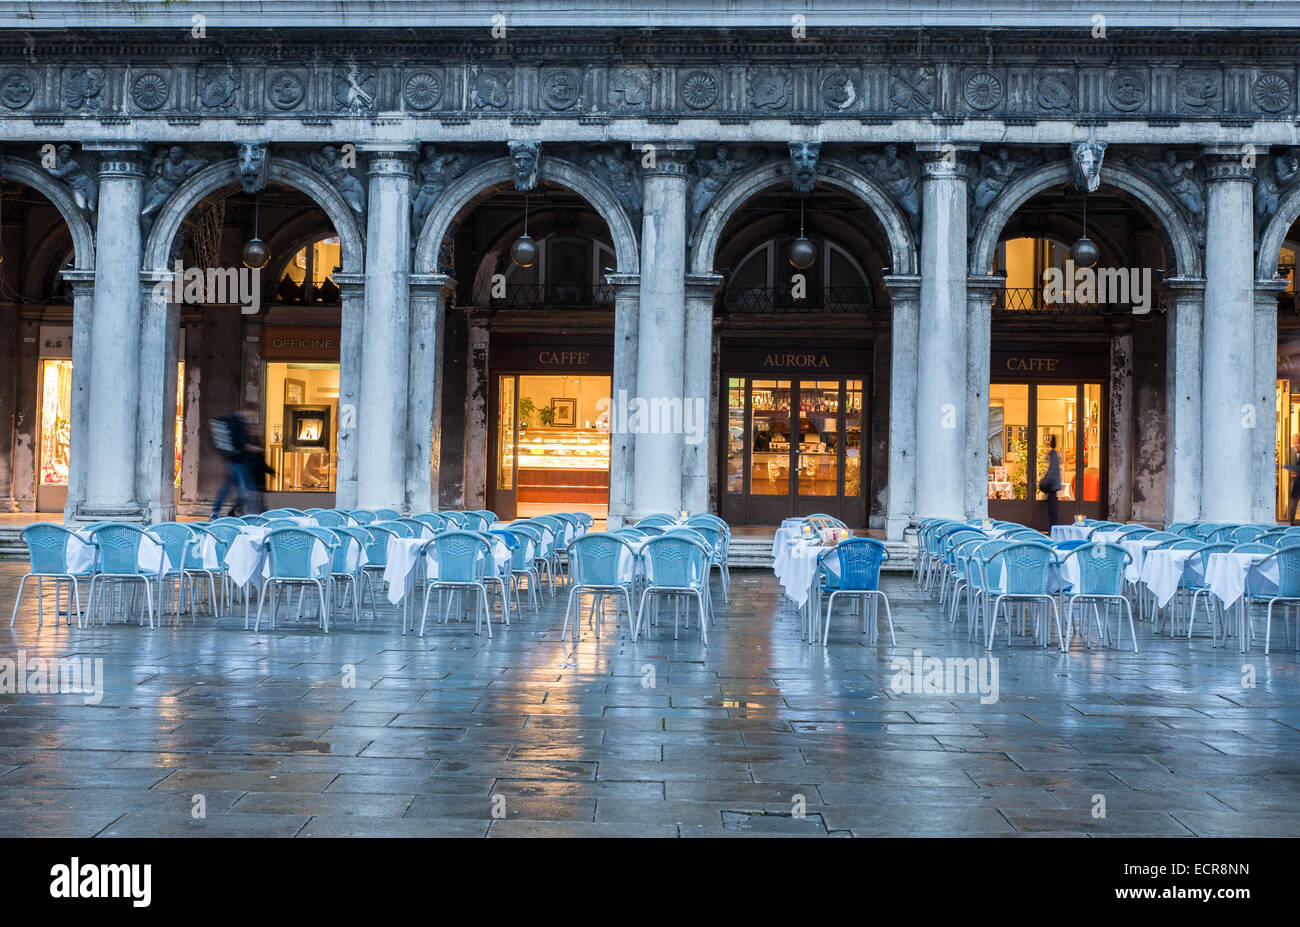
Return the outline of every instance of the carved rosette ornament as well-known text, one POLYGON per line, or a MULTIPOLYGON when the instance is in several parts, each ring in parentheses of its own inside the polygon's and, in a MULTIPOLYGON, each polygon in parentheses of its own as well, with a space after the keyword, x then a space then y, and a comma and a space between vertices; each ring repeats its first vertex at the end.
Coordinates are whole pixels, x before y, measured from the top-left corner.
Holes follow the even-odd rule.
POLYGON ((418 71, 408 77, 403 88, 403 98, 406 104, 410 109, 418 111, 426 111, 435 107, 442 97, 442 83, 438 76, 428 71, 418 71))
POLYGON ((1003 101, 1003 82, 997 74, 987 70, 979 70, 968 75, 962 85, 963 98, 969 107, 981 111, 991 110, 1003 101))
POLYGON ((717 79, 714 75, 698 69, 687 74, 682 81, 680 87, 680 93, 682 101, 688 108, 695 110, 702 110, 711 107, 717 102, 719 94, 719 84, 717 79))
POLYGON ((131 98, 135 105, 141 109, 151 111, 160 108, 167 100, 169 93, 169 85, 165 76, 157 72, 147 72, 137 77, 133 82, 131 88, 131 98))
POLYGON ((1282 111, 1290 107, 1293 99, 1293 92, 1291 84, 1284 75, 1275 72, 1271 72, 1260 75, 1255 81, 1252 96, 1257 107, 1265 112, 1273 113, 1282 111))

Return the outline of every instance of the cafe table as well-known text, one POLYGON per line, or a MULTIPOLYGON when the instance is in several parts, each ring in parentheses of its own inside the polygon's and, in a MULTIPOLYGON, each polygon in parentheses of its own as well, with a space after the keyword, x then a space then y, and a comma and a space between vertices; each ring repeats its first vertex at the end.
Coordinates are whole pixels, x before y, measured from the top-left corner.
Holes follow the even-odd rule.
POLYGON ((1063 542, 1075 540, 1087 540, 1095 528, 1078 524, 1061 524, 1051 526, 1050 537, 1053 542, 1063 542))
POLYGON ((1220 552, 1210 554, 1205 571, 1205 580, 1211 591, 1226 609, 1236 606, 1239 649, 1242 654, 1250 650, 1247 629, 1248 609, 1245 593, 1248 583, 1263 594, 1275 593, 1278 585, 1278 569, 1276 559, 1269 553, 1220 552))

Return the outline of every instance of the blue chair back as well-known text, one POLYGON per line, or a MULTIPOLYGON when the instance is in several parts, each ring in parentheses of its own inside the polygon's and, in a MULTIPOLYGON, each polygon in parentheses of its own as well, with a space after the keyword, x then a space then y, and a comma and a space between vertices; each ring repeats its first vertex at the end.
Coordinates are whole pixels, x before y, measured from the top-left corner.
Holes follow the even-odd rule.
POLYGON ((1284 598, 1300 598, 1300 548, 1286 548, 1277 550, 1276 557, 1278 568, 1278 583, 1277 596, 1284 598))
POLYGON ((650 561, 652 575, 649 581, 650 586, 685 588, 695 587, 706 581, 709 571, 709 549, 703 544, 686 536, 665 534, 648 540, 642 549, 642 555, 650 561))
POLYGON ((400 521, 394 520, 377 520, 366 527, 373 528, 383 528, 388 530, 400 537, 410 538, 415 537, 422 533, 422 529, 415 529, 408 525, 400 521))
POLYGON ((161 541, 172 572, 180 572, 187 568, 186 557, 193 539, 193 534, 187 526, 177 523, 172 522, 157 524, 148 529, 148 533, 161 541))
POLYGON ((67 574, 67 548, 70 538, 74 537, 74 532, 60 525, 45 523, 36 523, 23 528, 22 535, 28 547, 30 562, 30 572, 34 574, 67 574))
POLYGON ((139 553, 141 544, 155 543, 161 546, 161 542, 149 535, 137 525, 122 523, 102 523, 92 529, 92 538, 97 551, 98 570, 105 574, 138 575, 143 573, 138 564, 139 553))
POLYGON ((1073 550, 1062 560, 1075 559, 1079 568, 1079 583, 1070 592, 1075 595, 1116 596, 1122 594, 1126 568, 1133 557, 1118 543, 1088 543, 1073 550))
POLYGON ((644 517, 635 524, 635 527, 641 528, 646 527, 661 527, 670 526, 675 523, 675 518, 671 515, 660 513, 655 513, 644 517))
POLYGON ((314 513, 313 516, 319 526, 332 528, 337 527, 342 527, 348 525, 348 518, 344 513, 330 510, 322 510, 314 513))
POLYGON ((350 510, 348 513, 357 524, 366 525, 378 520, 378 516, 375 512, 367 510, 350 510))
POLYGON ((569 546, 570 562, 574 577, 579 585, 594 586, 619 586, 619 562, 624 553, 632 556, 632 548, 624 539, 608 533, 591 533, 575 539, 569 546))
POLYGON ((393 521, 401 518, 401 513, 397 510, 389 508, 383 508, 374 510, 377 520, 384 520, 393 521))
POLYGON ((251 526, 264 526, 268 524, 268 519, 259 515, 247 515, 241 517, 241 521, 244 525, 251 526))
POLYGON ((986 560, 990 582, 995 584, 999 567, 1005 569, 1002 593, 1012 595, 1038 595, 1047 594, 1048 569, 1056 558, 1055 552, 1048 546, 1033 542, 1015 542, 993 554, 986 560))
POLYGON ((532 566, 532 560, 542 555, 542 531, 537 527, 528 523, 514 522, 508 530, 520 541, 520 545, 512 551, 512 569, 526 569, 532 566))
POLYGON ((274 529, 266 536, 264 543, 270 554, 271 578, 295 578, 300 579, 319 578, 311 569, 311 554, 314 547, 321 539, 312 529, 294 526, 274 529))
POLYGON ((881 565, 889 556, 884 544, 872 538, 852 538, 839 543, 836 548, 840 565, 840 588, 845 590, 868 591, 878 589, 881 565))
POLYGON ((414 519, 432 528, 435 533, 442 531, 449 527, 448 520, 441 515, 436 513, 425 513, 413 516, 414 519))
POLYGON ((486 575, 492 562, 491 543, 479 533, 462 530, 454 530, 441 533, 426 543, 425 550, 431 552, 437 563, 437 582, 470 583, 480 582, 486 575))
POLYGON ((367 567, 378 567, 386 565, 387 548, 390 538, 403 536, 390 529, 377 524, 368 524, 364 529, 371 539, 366 547, 367 561, 367 567))

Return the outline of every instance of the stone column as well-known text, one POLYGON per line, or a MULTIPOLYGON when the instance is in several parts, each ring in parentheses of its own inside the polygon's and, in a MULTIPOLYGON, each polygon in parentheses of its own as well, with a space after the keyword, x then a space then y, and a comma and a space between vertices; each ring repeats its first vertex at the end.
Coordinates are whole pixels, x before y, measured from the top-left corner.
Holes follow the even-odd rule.
POLYGON ((488 460, 489 438, 489 358, 490 336, 486 320, 481 316, 472 316, 469 321, 468 350, 466 369, 463 463, 464 482, 463 487, 464 508, 481 509, 487 505, 486 490, 489 475, 493 470, 488 460))
POLYGON ((886 536, 889 540, 901 540, 915 516, 917 468, 916 464, 917 408, 919 297, 921 282, 918 276, 888 275, 883 280, 891 295, 892 308, 891 329, 888 485, 887 489, 886 536))
POLYGON ((639 276, 635 274, 610 274, 605 277, 614 290, 614 354, 609 411, 610 421, 610 479, 607 530, 616 530, 624 525, 633 498, 634 452, 635 436, 627 429, 625 420, 627 404, 636 393, 636 377, 639 304, 639 276))
MULTIPOLYGON (((89 340, 89 378, 86 384, 87 419, 95 427, 83 429, 84 445, 72 448, 72 457, 83 456, 86 494, 75 515, 87 521, 144 517, 136 485, 138 406, 141 385, 140 368, 141 325, 140 284, 142 241, 139 219, 142 203, 145 144, 88 143, 83 148, 99 152, 101 159, 97 216, 93 324, 89 340)), ((74 388, 74 404, 79 391, 74 388)))
POLYGON ((341 290, 340 378, 338 422, 338 451, 335 504, 339 508, 350 509, 358 507, 358 434, 357 421, 360 399, 362 336, 365 308, 365 278, 363 274, 349 273, 336 273, 332 277, 341 290))
POLYGON ((1285 472, 1279 469, 1277 438, 1277 295, 1288 287, 1286 279, 1256 280, 1254 288, 1255 384, 1256 419, 1257 423, 1255 455, 1257 469, 1253 481, 1253 522, 1263 524, 1277 522, 1277 492, 1279 476, 1285 472))
POLYGON ((410 265, 410 184, 415 144, 399 149, 389 146, 373 151, 369 167, 364 310, 357 423, 357 505, 362 508, 405 508, 406 430, 408 426, 408 362, 410 339, 409 269, 410 265))
POLYGON ((1165 281, 1173 292, 1174 310, 1167 317, 1166 407, 1165 514, 1166 523, 1199 520, 1201 511, 1202 469, 1201 445, 1202 441, 1201 346, 1205 280, 1179 277, 1165 281))
POLYGON ((14 498, 14 458, 18 449, 16 424, 22 391, 19 380, 18 362, 20 341, 18 312, 10 312, 0 322, 0 357, 11 358, 15 361, 0 374, 0 448, 4 449, 0 454, 0 512, 17 512, 18 508, 14 498))
POLYGON ((1109 447, 1107 480, 1108 492, 1101 518, 1119 521, 1127 521, 1132 518, 1132 495, 1134 448, 1134 401, 1133 336, 1131 331, 1113 333, 1110 340, 1109 391, 1109 410, 1105 441, 1109 447))
MULTIPOLYGON (((1243 164, 1239 148, 1209 149, 1207 163, 1206 206, 1206 275, 1202 335, 1202 518, 1207 521, 1250 522, 1254 512, 1256 430, 1266 425, 1259 421, 1255 404, 1256 382, 1256 347, 1254 331, 1253 174, 1243 164)), ((1275 358, 1275 346, 1269 356, 1275 358)))
POLYGON ((645 170, 642 179, 643 216, 636 380, 637 394, 630 399, 633 417, 637 406, 644 406, 634 452, 635 468, 631 514, 634 519, 656 512, 678 513, 682 505, 682 449, 684 444, 679 421, 674 422, 673 410, 680 408, 685 384, 684 376, 686 315, 685 298, 687 164, 692 147, 661 145, 657 147, 654 166, 645 170))
POLYGON ((68 490, 64 513, 64 522, 71 522, 79 508, 85 501, 88 465, 86 450, 88 440, 91 330, 94 308, 94 272, 89 270, 70 270, 61 272, 63 279, 71 285, 73 292, 73 330, 72 351, 73 365, 71 391, 70 446, 68 490))
MULTIPOLYGON (((175 466, 174 450, 180 305, 169 300, 174 272, 165 270, 150 270, 139 274, 140 336, 138 363, 138 389, 136 447, 136 494, 145 520, 151 523, 174 520, 176 515, 174 476, 175 466)), ((98 350, 98 333, 93 350, 98 350)))
POLYGON ((714 296, 723 279, 719 274, 701 275, 686 278, 684 379, 683 400, 683 431, 681 507, 693 514, 709 512, 709 475, 714 457, 709 439, 711 384, 716 380, 713 364, 713 318, 714 296))
POLYGON ((442 343, 446 302, 456 282, 446 275, 421 274, 411 277, 411 317, 408 377, 410 381, 406 457, 406 507, 412 513, 417 514, 434 510, 438 496, 437 484, 440 453, 442 390, 442 343))
POLYGON ((917 354, 919 359, 916 399, 916 449, 918 473, 916 489, 916 517, 962 518, 965 510, 964 474, 967 406, 967 343, 966 330, 967 296, 967 179, 965 165, 954 155, 953 146, 919 145, 922 155, 929 158, 923 164, 920 310, 917 354))
POLYGON ((999 276, 970 277, 967 282, 967 330, 965 446, 964 511, 966 518, 985 518, 988 512, 988 496, 989 395, 991 354, 991 316, 994 291, 1005 287, 1005 277, 999 276))

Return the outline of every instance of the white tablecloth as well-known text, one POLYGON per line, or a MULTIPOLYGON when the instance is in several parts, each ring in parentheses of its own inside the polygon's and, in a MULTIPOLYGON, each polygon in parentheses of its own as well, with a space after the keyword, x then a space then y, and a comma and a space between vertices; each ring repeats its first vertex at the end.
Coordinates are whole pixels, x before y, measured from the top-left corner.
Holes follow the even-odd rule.
MULTIPOLYGON (((399 603, 413 589, 420 550, 427 541, 420 538, 407 538, 391 537, 387 543, 384 579, 388 588, 388 598, 393 605, 399 603)), ((496 576, 509 577, 511 561, 510 548, 498 537, 491 543, 496 576)), ((437 562, 431 551, 425 558, 426 576, 431 579, 437 579, 437 562)))
POLYGON ((801 538, 788 547, 776 575, 786 595, 800 607, 806 604, 809 598, 816 569, 817 559, 827 548, 815 540, 806 541, 801 538))
MULTIPOLYGON (((85 529, 73 533, 69 539, 65 549, 69 572, 74 573, 86 572, 94 567, 95 555, 91 532, 85 529)), ((162 544, 150 535, 141 540, 138 550, 137 565, 142 572, 153 574, 159 572, 160 568, 167 572, 172 569, 170 559, 166 557, 162 544)))
MULTIPOLYGON (((267 536, 273 529, 262 526, 241 527, 239 534, 232 541, 226 556, 226 566, 233 581, 241 587, 254 580, 259 586, 263 580, 270 576, 271 568, 269 553, 263 545, 267 536)), ((312 546, 310 565, 313 572, 322 578, 327 574, 330 561, 329 553, 324 543, 318 539, 312 546)))
POLYGON ((1087 540, 1094 529, 1090 526, 1086 526, 1074 524, 1067 524, 1063 525, 1052 525, 1050 531, 1050 537, 1053 542, 1060 542, 1076 540, 1087 540))
POLYGON ((1129 554, 1132 559, 1126 571, 1126 578, 1132 583, 1140 582, 1142 575, 1142 570, 1146 555, 1149 550, 1164 542, 1158 540, 1152 541, 1144 538, 1133 540, 1124 539, 1117 541, 1129 554))
POLYGON ((1201 579, 1199 566, 1200 560, 1196 550, 1180 550, 1160 549, 1146 552, 1139 580, 1148 587, 1155 596, 1158 605, 1163 608, 1175 595, 1179 585, 1185 575, 1190 580, 1197 582, 1201 579))
POLYGON ((1233 606, 1244 593, 1248 575, 1260 590, 1266 592, 1276 592, 1278 577, 1277 564, 1274 560, 1261 568, 1258 563, 1271 555, 1262 553, 1238 553, 1224 552, 1210 554, 1205 573, 1206 582, 1213 594, 1227 607, 1233 606))

